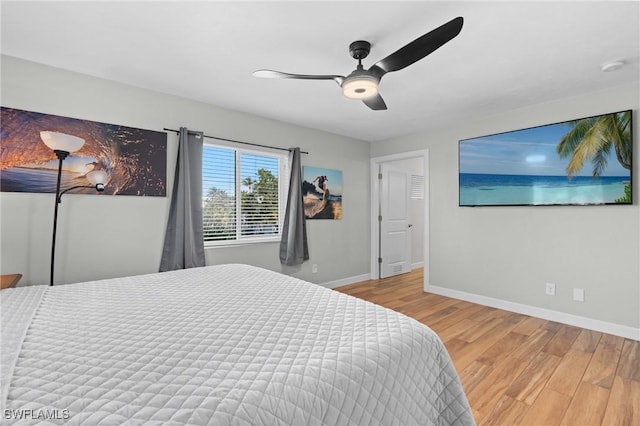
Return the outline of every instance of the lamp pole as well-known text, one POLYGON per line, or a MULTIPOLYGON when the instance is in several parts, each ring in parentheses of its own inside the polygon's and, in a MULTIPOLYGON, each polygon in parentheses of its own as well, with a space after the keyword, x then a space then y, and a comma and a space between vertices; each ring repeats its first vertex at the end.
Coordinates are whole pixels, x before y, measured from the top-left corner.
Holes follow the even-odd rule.
POLYGON ((62 195, 67 192, 74 189, 83 187, 90 188, 94 188, 99 192, 104 191, 104 187, 108 177, 108 173, 104 170, 93 170, 86 174, 86 179, 93 185, 89 186, 83 185, 70 187, 61 192, 61 184, 62 166, 63 162, 71 153, 80 150, 86 141, 79 137, 63 133, 51 131, 41 131, 40 136, 45 145, 52 149, 59 160, 54 208, 53 229, 51 251, 50 278, 50 286, 54 286, 55 252, 58 212, 58 206, 61 202, 62 195))
POLYGON ((53 230, 52 239, 51 255, 50 274, 50 286, 54 286, 54 277, 55 255, 56 234, 57 228, 58 206, 60 203, 60 188, 61 184, 62 164, 64 160, 69 154, 69 152, 61 150, 54 150, 59 160, 58 169, 56 191, 54 210, 53 230))

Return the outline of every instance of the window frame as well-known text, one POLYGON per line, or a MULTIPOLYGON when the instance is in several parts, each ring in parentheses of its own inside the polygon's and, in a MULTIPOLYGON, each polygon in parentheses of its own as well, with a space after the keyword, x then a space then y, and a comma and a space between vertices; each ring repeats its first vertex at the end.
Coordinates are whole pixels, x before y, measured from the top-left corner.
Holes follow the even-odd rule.
MULTIPOLYGON (((289 151, 285 150, 256 147, 245 148, 246 147, 219 139, 211 138, 211 141, 203 141, 203 150, 208 146, 219 148, 234 150, 235 154, 234 158, 235 178, 236 202, 236 230, 235 239, 229 240, 210 241, 204 240, 204 244, 205 248, 216 248, 254 244, 280 242, 281 239, 288 194, 290 177, 290 164, 289 151), (278 233, 261 236, 252 235, 248 236, 243 236, 241 230, 242 223, 241 192, 242 181, 241 176, 241 167, 240 158, 241 154, 255 155, 269 157, 277 159, 278 165, 278 233)), ((203 186, 203 206, 206 193, 203 186)), ((206 170, 203 163, 203 177, 206 170)), ((204 219, 204 208, 203 210, 203 221, 204 219)))

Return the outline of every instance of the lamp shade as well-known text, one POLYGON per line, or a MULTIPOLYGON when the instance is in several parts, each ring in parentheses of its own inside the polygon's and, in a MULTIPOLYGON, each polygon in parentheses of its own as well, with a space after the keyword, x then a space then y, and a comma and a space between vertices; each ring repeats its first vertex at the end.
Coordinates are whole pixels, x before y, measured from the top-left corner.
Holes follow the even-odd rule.
POLYGON ((40 136, 43 142, 52 150, 65 151, 71 153, 79 150, 85 144, 85 140, 76 136, 70 135, 63 133, 48 131, 41 131, 40 136))
POLYGON ((96 186, 97 185, 103 185, 105 184, 108 177, 108 175, 106 171, 102 170, 94 170, 86 174, 86 177, 92 185, 96 186))

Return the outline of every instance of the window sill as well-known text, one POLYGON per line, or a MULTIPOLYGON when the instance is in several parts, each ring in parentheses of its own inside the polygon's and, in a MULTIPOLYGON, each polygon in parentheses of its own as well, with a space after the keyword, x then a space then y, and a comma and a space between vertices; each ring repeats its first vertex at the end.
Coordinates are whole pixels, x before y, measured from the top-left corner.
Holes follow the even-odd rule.
POLYGON ((204 245, 205 249, 212 249, 233 247, 240 246, 250 245, 264 243, 278 243, 282 240, 280 236, 277 236, 269 238, 249 239, 245 239, 229 241, 209 242, 205 242, 204 245))

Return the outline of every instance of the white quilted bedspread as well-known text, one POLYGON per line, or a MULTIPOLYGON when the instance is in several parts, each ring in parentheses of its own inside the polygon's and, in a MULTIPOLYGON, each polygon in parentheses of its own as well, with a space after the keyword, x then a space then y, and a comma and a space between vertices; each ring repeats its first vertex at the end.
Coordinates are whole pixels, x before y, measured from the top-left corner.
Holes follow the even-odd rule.
POLYGON ((190 425, 431 425, 474 424, 474 420, 450 358, 439 338, 428 327, 390 310, 292 277, 245 265, 224 265, 52 287, 42 286, 2 290, 2 424, 58 424, 119 425, 125 424, 190 425))

